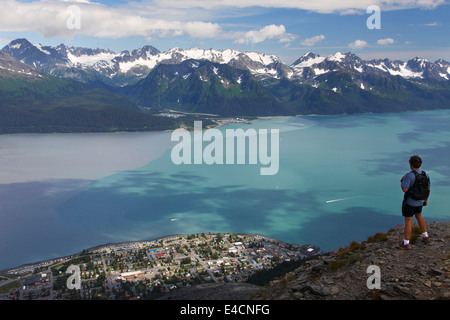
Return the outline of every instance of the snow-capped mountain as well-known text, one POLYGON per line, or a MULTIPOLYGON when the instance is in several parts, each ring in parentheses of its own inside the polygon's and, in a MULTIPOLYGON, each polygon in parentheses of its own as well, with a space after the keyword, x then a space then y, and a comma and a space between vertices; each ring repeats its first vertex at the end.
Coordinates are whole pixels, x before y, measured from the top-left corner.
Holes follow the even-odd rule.
POLYGON ((291 67, 294 71, 292 78, 302 81, 308 82, 314 81, 315 77, 327 73, 340 70, 354 70, 359 72, 363 72, 364 61, 357 56, 351 53, 343 54, 339 52, 325 57, 309 52, 294 62, 291 67))
POLYGON ((119 74, 126 74, 131 72, 138 75, 142 75, 146 76, 149 72, 159 64, 178 64, 184 61, 192 59, 199 60, 206 60, 217 63, 228 64, 239 69, 248 69, 251 73, 260 78, 279 76, 275 65, 282 62, 277 57, 253 52, 244 52, 229 49, 225 50, 217 50, 209 49, 207 50, 195 48, 187 49, 174 48, 165 52, 153 51, 149 52, 145 55, 136 54, 134 50, 128 57, 128 52, 122 52, 119 56, 112 60, 109 66, 119 74), (126 55, 127 59, 122 58, 126 55))
POLYGON ((13 41, 2 49, 4 51, 18 60, 29 65, 44 71, 48 72, 51 70, 60 66, 67 66, 70 62, 67 58, 60 54, 57 49, 49 46, 43 46, 39 44, 35 45, 31 44, 28 40, 24 39, 18 39, 13 41))
POLYGON ((250 71, 236 68, 224 63, 212 62, 206 59, 201 60, 189 59, 176 64, 160 64, 155 67, 146 78, 133 85, 122 88, 117 88, 117 92, 122 94, 141 107, 152 109, 162 108, 167 109, 203 113, 211 113, 229 116, 238 114, 245 115, 269 115, 275 113, 290 114, 289 110, 272 95, 269 90, 251 75, 250 71))
POLYGON ((226 64, 238 69, 247 70, 258 80, 278 80, 283 79, 317 86, 320 80, 319 76, 338 71, 349 72, 356 75, 371 74, 399 76, 406 79, 423 79, 450 80, 450 62, 441 59, 434 62, 421 58, 416 58, 406 61, 383 59, 365 61, 353 53, 345 53, 337 52, 327 56, 323 56, 309 52, 298 59, 290 65, 285 64, 277 56, 254 52, 245 52, 230 49, 222 50, 193 48, 189 49, 174 48, 164 52, 148 45, 132 51, 127 50, 117 53, 107 49, 95 49, 72 47, 61 44, 55 47, 32 44, 27 39, 16 39, 2 49, 17 59, 40 70, 62 77, 70 78, 93 84, 97 86, 124 86, 134 84, 148 76, 153 69, 160 64, 178 64, 187 60, 207 60, 214 63, 226 64))
POLYGON ((385 73, 394 76, 400 76, 407 79, 415 78, 420 79, 432 78, 438 80, 450 80, 450 73, 449 62, 442 59, 438 60, 434 63, 422 58, 415 58, 408 61, 391 60, 385 59, 364 61, 353 53, 342 53, 338 52, 332 55, 325 57, 309 52, 294 62, 291 67, 294 71, 293 78, 303 81, 313 81, 314 77, 334 71, 344 70, 349 72, 366 73, 385 73))
MULTIPOLYGON (((255 52, 244 52, 230 49, 222 50, 192 48, 188 49, 174 48, 163 53, 151 46, 145 46, 140 49, 116 53, 111 50, 68 47, 63 44, 56 47, 44 46, 37 44, 31 44, 27 39, 16 39, 2 49, 24 63, 34 66, 39 69, 56 75, 77 78, 74 74, 77 70, 84 72, 91 70, 121 86, 136 82, 148 75, 151 70, 161 63, 166 64, 177 64, 189 59, 204 60, 224 64, 228 64, 239 69, 246 69, 259 79, 270 78, 282 78, 290 69, 279 60, 276 56, 263 54, 255 52), (70 72, 65 71, 70 68, 70 72)), ((82 75, 78 80, 84 80, 82 75)))
POLYGON ((42 78, 41 72, 35 68, 32 67, 27 64, 21 62, 11 56, 6 52, 0 50, 0 75, 14 77, 18 76, 30 78, 42 78))
MULTIPOLYGON (((0 106, 2 114, 11 115, 0 119, 18 119, 22 107, 35 108, 54 106, 75 106, 64 110, 78 112, 78 108, 110 106, 116 105, 131 106, 139 111, 156 112, 171 110, 231 116, 322 114, 348 114, 372 112, 398 112, 450 108, 450 63, 442 59, 432 62, 422 58, 417 58, 406 61, 384 59, 366 61, 354 54, 337 52, 326 57, 309 52, 288 66, 275 56, 235 50, 187 49, 175 48, 162 52, 151 46, 145 46, 139 49, 117 53, 110 50, 69 47, 63 44, 54 47, 32 44, 23 38, 13 41, 0 52, 0 106)), ((32 111, 26 119, 29 126, 40 122, 32 111)), ((140 113, 135 113, 132 117, 140 118, 140 113)), ((52 115, 51 120, 63 118, 52 115)), ((105 114, 98 117, 104 119, 105 114)))

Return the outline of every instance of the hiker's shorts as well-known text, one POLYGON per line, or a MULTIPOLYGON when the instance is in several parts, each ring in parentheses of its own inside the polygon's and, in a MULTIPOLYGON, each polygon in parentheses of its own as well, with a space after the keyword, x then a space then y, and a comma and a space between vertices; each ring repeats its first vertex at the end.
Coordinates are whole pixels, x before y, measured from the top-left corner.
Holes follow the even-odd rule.
POLYGON ((405 201, 403 201, 402 206, 402 215, 405 217, 412 217, 417 213, 422 213, 422 210, 423 206, 411 206, 405 203, 405 201))

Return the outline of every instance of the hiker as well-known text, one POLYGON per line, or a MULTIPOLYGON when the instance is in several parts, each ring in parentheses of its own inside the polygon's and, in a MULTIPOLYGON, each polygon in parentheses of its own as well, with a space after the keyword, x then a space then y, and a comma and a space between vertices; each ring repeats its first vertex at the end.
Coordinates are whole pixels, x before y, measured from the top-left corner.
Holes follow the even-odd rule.
POLYGON ((420 169, 423 160, 418 156, 414 154, 409 160, 411 171, 404 175, 401 180, 401 188, 404 193, 404 197, 402 205, 402 214, 405 220, 404 239, 400 244, 400 248, 405 249, 411 249, 410 240, 412 229, 413 216, 415 216, 422 233, 422 239, 423 243, 429 243, 430 239, 427 232, 425 221, 422 216, 422 207, 428 205, 428 198, 430 194, 430 180, 428 174, 420 169))

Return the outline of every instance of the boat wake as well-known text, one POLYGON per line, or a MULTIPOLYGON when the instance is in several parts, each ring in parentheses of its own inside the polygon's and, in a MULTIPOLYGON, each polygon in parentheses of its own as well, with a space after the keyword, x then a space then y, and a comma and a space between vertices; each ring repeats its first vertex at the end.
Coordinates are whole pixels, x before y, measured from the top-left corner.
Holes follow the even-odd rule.
POLYGON ((354 198, 355 197, 346 197, 348 198, 343 198, 337 199, 327 200, 326 203, 330 203, 342 201, 354 198))

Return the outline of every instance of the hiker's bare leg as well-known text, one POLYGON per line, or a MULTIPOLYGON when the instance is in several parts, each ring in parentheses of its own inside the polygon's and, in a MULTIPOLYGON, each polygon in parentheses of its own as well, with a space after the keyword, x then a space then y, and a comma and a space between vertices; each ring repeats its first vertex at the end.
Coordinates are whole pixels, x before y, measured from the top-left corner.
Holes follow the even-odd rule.
POLYGON ((405 219, 405 220, 404 239, 409 241, 411 236, 412 231, 412 227, 413 217, 404 217, 405 219))
POLYGON ((426 225, 426 223, 421 214, 422 213, 416 213, 415 216, 419 226, 422 232, 422 233, 427 232, 426 225))

